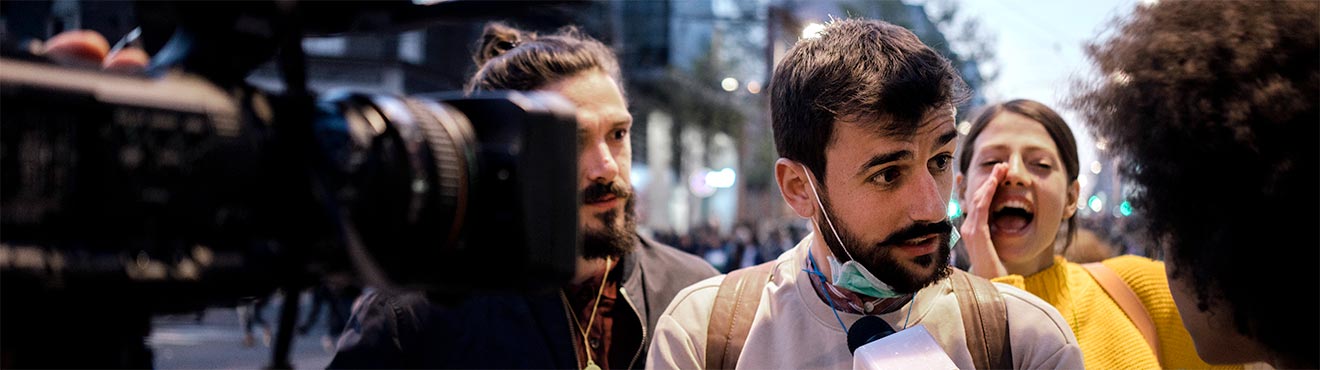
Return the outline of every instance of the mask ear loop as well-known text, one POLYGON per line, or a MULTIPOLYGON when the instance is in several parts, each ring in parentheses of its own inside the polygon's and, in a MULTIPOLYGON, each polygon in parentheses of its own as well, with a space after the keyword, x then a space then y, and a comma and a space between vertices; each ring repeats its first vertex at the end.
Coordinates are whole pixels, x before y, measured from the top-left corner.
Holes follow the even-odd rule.
MULTIPOLYGON (((798 163, 803 168, 816 201, 833 234, 851 261, 853 258, 845 245, 839 236, 828 214, 825 209, 812 179, 812 173, 806 168, 804 164, 798 163)), ((846 334, 849 330, 843 323, 831 298, 826 294, 827 301, 830 305, 832 310, 836 318, 846 334)), ((910 317, 912 310, 915 305, 915 298, 916 294, 914 293, 904 322, 903 331, 907 328, 910 322, 910 317)), ((808 253, 811 261, 813 270, 809 270, 803 269, 804 272, 812 273, 824 278, 824 276, 815 265, 810 247, 808 253)), ((949 246, 951 248, 960 236, 954 229, 949 246)))
MULTIPOLYGON (((833 234, 849 259, 849 260, 853 260, 853 258, 848 250, 847 245, 844 244, 836 230, 828 213, 825 209, 812 179, 813 176, 810 170, 803 164, 799 163, 799 165, 803 168, 816 201, 833 234)), ((819 228, 818 221, 816 226, 819 228)))

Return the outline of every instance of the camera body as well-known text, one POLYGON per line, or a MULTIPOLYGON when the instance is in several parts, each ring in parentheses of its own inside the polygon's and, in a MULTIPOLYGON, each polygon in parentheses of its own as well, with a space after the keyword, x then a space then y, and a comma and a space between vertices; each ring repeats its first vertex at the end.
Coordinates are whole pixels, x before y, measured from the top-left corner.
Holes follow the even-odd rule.
MULTIPOLYGON (((285 28, 272 15, 273 3, 258 3, 259 12, 232 11, 221 20, 194 21, 202 11, 183 11, 175 35, 153 61, 154 77, 120 75, 82 68, 58 66, 6 47, 0 66, 0 230, 0 281, 3 285, 4 338, 28 338, 5 341, 6 355, 29 353, 37 361, 6 363, 13 366, 115 366, 114 362, 41 363, 70 352, 90 358, 129 358, 149 328, 149 314, 235 304, 239 298, 308 287, 330 274, 351 274, 380 289, 424 289, 443 304, 475 291, 546 292, 570 280, 580 253, 577 127, 573 105, 556 94, 536 92, 441 93, 424 97, 338 92, 321 97, 297 93, 298 80, 286 77, 286 93, 263 92, 241 81, 255 64, 281 53, 281 68, 303 61, 283 55, 302 51, 276 48, 280 39, 300 40, 302 30, 285 28), (271 21, 270 33, 235 35, 217 25, 252 24, 252 19, 271 21), (70 343, 64 331, 96 331, 70 343), (262 44, 246 50, 232 40, 256 40, 262 44), (101 344, 135 342, 127 347, 101 344), (59 342, 65 349, 44 348, 59 342)), ((292 13, 293 19, 317 19, 315 14, 292 13)))
POLYGON ((457 295, 472 289, 545 290, 571 277, 577 246, 576 124, 571 103, 550 93, 500 92, 464 97, 455 93, 428 98, 344 93, 321 100, 314 108, 249 89, 229 94, 195 75, 175 74, 153 79, 67 68, 8 58, 0 61, 0 89, 6 108, 0 119, 0 229, 0 267, 6 273, 29 275, 54 288, 84 284, 116 290, 115 284, 176 286, 182 289, 160 304, 179 303, 200 284, 211 285, 202 295, 228 298, 270 291, 283 280, 345 270, 355 257, 377 265, 388 283, 457 295), (285 110, 314 109, 311 128, 282 123, 285 110), (356 229, 366 254, 351 255, 341 222, 356 229), (496 265, 504 274, 484 274, 496 265))

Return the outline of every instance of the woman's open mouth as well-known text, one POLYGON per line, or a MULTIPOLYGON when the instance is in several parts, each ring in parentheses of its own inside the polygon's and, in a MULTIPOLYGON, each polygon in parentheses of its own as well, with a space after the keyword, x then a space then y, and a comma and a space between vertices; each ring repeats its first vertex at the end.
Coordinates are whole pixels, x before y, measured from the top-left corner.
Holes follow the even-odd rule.
POLYGON ((1029 227, 1034 218, 1033 209, 1029 203, 1019 200, 1007 200, 995 206, 989 218, 989 225, 992 234, 1012 236, 1020 235, 1026 231, 1029 227))

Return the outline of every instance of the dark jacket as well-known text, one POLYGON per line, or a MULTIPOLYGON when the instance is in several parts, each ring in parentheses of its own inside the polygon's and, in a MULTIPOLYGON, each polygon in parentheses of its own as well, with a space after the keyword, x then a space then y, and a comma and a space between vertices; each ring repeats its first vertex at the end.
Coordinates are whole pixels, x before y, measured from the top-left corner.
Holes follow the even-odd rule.
MULTIPOLYGON (((375 294, 366 298, 354 312, 339 342, 339 349, 329 367, 336 368, 579 368, 574 342, 580 339, 573 327, 565 296, 557 292, 543 295, 507 294, 484 294, 471 296, 456 305, 444 306, 430 304, 424 295, 419 293, 375 294)), ((637 248, 621 260, 622 274, 621 296, 633 307, 644 325, 641 346, 635 360, 625 366, 639 368, 646 363, 646 351, 658 319, 671 300, 682 288, 718 274, 705 260, 640 236, 637 248)))

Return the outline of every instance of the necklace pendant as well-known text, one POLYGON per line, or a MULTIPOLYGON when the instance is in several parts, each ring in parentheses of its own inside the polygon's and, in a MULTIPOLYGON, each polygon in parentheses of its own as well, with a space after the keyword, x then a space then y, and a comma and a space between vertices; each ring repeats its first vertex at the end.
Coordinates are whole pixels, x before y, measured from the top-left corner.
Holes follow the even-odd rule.
POLYGON ((594 361, 588 360, 587 364, 584 370, 600 370, 602 369, 593 362, 594 361))

